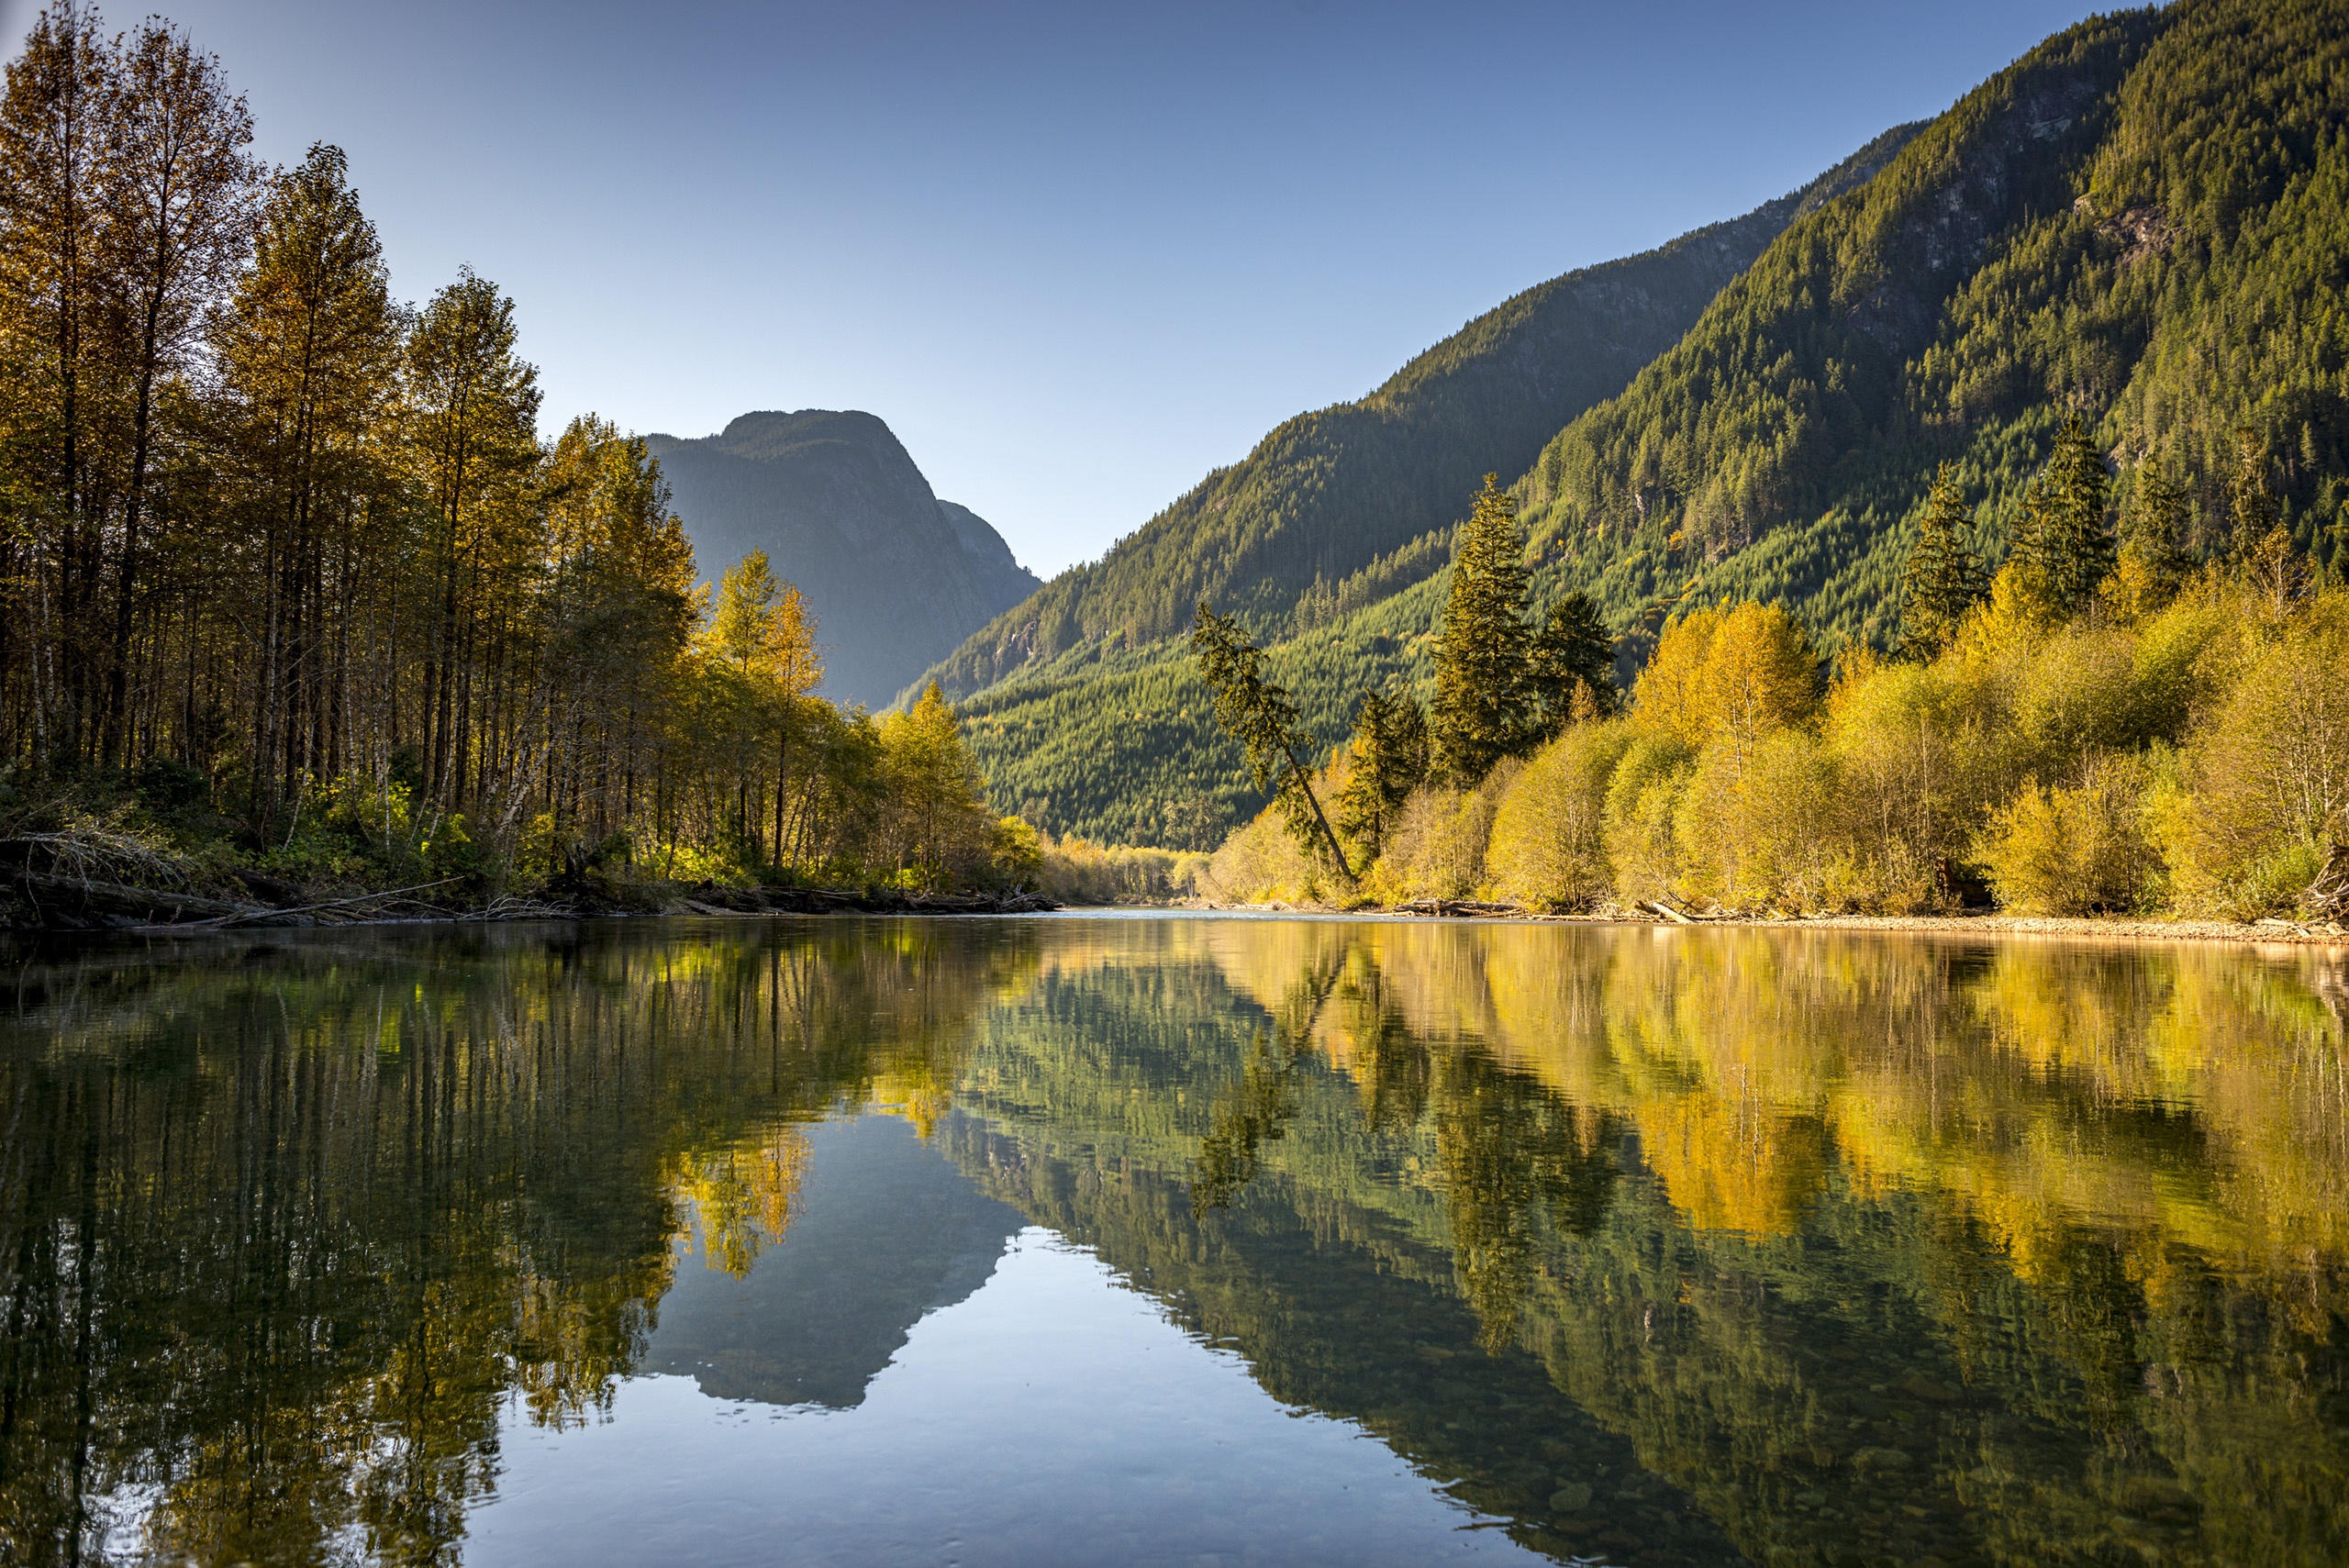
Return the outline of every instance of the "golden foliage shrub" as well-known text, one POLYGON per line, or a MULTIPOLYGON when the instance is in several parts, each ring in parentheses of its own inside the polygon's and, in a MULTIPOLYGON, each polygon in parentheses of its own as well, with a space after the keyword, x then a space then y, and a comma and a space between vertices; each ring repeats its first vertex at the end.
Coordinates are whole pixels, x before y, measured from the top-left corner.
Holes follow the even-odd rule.
POLYGON ((1159 903, 1195 893, 1210 857, 1194 852, 1120 845, 1097 845, 1081 837, 1041 840, 1037 878, 1045 893, 1065 903, 1099 905, 1159 903))
POLYGON ((2193 796, 2169 816, 2167 840, 2176 870, 2179 902, 2187 909, 2247 919, 2287 907, 2315 876, 2331 844, 2349 839, 2349 595, 2335 591, 2301 623, 2266 630, 2245 657, 2243 673, 2189 749, 2188 769, 2193 796))
POLYGON ((2147 828, 2148 794, 2155 770, 2138 756, 2105 756, 2090 760, 2075 786, 2048 788, 2030 780, 2010 803, 1993 814, 1981 837, 1979 853, 1999 905, 2018 914, 2062 916, 2139 912, 2156 902, 2162 887, 2163 862, 2147 828))
POLYGON ((1627 750, 1609 786, 1606 809, 1606 841, 1619 895, 1636 901, 1677 895, 1684 877, 1675 823, 1696 766, 1692 750, 1675 735, 1640 735, 1627 750))
POLYGON ((1777 728, 1743 751, 1726 736, 1705 750, 1688 781, 1675 824, 1688 886, 1725 906, 1742 908, 1779 907, 1809 912, 1851 901, 1857 888, 1844 828, 1840 762, 1820 739, 1801 729, 1777 728))
POLYGON ((2035 645, 2010 651, 2008 673, 2015 728, 2013 762, 2022 775, 2045 780, 2070 780, 2096 756, 2136 749, 2159 737, 2156 717, 2137 679, 2137 638, 2125 629, 2080 628, 2053 636, 2035 645))
POLYGON ((1860 897, 1876 907, 1905 911, 1933 906, 1944 899, 1943 865, 1967 853, 1974 831, 2000 795, 2005 768, 1998 702, 1982 666, 1946 661, 1938 664, 1882 664, 1839 686, 1830 706, 1825 736, 1839 764, 1840 816, 1860 897))
POLYGON ((1468 898, 1485 891, 1486 851, 1500 799, 1521 773, 1522 761, 1504 758, 1475 790, 1459 791, 1427 784, 1407 799, 1386 852, 1365 882, 1364 891, 1380 902, 1401 903, 1421 898, 1468 898))
POLYGON ((1197 895, 1218 904, 1320 903, 1330 892, 1326 883, 1329 873, 1300 851, 1276 806, 1266 809, 1233 832, 1197 875, 1195 885, 1197 895))
POLYGON ((1504 792, 1497 804, 1486 858, 1488 884, 1498 896, 1535 907, 1585 910, 1609 895, 1613 884, 1606 840, 1606 805, 1610 780, 1633 738, 1628 722, 1618 719, 1578 723, 1534 755, 1504 792))

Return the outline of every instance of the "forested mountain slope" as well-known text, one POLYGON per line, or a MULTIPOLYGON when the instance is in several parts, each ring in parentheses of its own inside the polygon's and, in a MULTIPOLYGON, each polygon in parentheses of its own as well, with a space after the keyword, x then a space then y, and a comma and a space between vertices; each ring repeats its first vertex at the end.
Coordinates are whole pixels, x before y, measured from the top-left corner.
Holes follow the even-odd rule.
POLYGON ((1413 360, 1366 398, 1297 416, 1273 430, 1240 464, 1216 471, 1096 562, 1072 569, 976 633, 930 673, 956 698, 1038 668, 1073 649, 1105 639, 1135 648, 1180 634, 1199 597, 1239 609, 1252 625, 1275 632, 1301 604, 1327 608, 1379 597, 1380 583, 1353 577, 1373 562, 1455 521, 1483 473, 1520 473, 1564 423, 1626 384, 1636 371, 1679 339, 1714 295, 1795 218, 1871 177, 1917 128, 1891 130, 1800 190, 1641 255, 1569 272, 1510 299, 1413 360))
POLYGON ((714 437, 687 440, 660 434, 646 439, 672 487, 674 505, 693 539, 699 573, 712 581, 752 547, 766 550, 776 573, 798 585, 815 613, 827 654, 824 695, 880 708, 916 673, 997 612, 1030 594, 1038 584, 985 521, 959 505, 941 501, 885 423, 869 413, 809 410, 744 414, 714 437))
MULTIPOLYGON (((1856 639, 1885 648, 1898 638, 1899 570, 1936 465, 1952 461, 1975 507, 1976 542, 1994 563, 2064 414, 2083 411, 2118 469, 2118 506, 2127 515, 2137 459, 2159 453, 2188 487, 2202 542, 2217 538, 2242 428, 2265 448, 2287 525, 2318 568, 2341 555, 2349 481, 2349 8, 2336 1, 2185 0, 2169 7, 2095 18, 2048 40, 1925 127, 1875 177, 1804 213, 1623 391, 1565 423, 1517 479, 1538 605, 1586 587, 1620 637, 1619 670, 1634 672, 1665 618, 1697 605, 1751 597, 1786 603, 1831 651, 1856 639)), ((970 733, 1005 808, 1030 810, 1054 829, 1178 845, 1205 841, 1253 805, 1234 749, 1212 732, 1202 688, 1168 644, 1137 651, 1102 636, 969 702, 970 733)), ((1404 547, 1323 595, 1231 579, 1217 607, 1246 607, 1319 738, 1335 743, 1364 688, 1428 680, 1427 635, 1441 617, 1447 546, 1440 534, 1404 547)), ((1442 517, 1464 514, 1474 482, 1461 482, 1442 517)))
POLYGON ((1976 506, 1978 541, 1994 562, 2063 413, 2084 412, 2116 466, 2124 515, 2137 460, 2165 455, 2194 495, 2197 532, 2210 537, 2243 427, 2266 445, 2295 540, 2321 565, 2337 547, 2349 486, 2349 9, 2336 1, 2185 0, 2165 9, 2095 18, 2049 40, 1936 119, 1877 179, 1796 225, 1623 394, 1562 430, 1517 486, 1550 587, 1588 585, 1639 655, 1646 631, 1674 606, 1752 597, 1785 603, 1833 646, 1857 639, 1886 646, 1898 631, 1899 569, 1936 464, 1953 461, 1976 506))

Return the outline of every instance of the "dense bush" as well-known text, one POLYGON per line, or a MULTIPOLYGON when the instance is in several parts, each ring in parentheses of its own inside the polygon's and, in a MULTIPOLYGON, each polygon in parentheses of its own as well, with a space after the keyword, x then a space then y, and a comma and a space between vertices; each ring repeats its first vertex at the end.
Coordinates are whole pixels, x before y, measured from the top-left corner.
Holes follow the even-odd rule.
POLYGON ((2153 902, 2160 888, 2162 863, 2145 828, 2149 766, 2139 758, 2105 756, 2089 760, 2077 784, 2049 788, 2029 780, 2014 800, 1993 813, 1981 836, 1980 859, 2000 906, 2017 914, 2058 916, 2138 912, 2153 902))
POLYGON ((1576 724, 1534 756, 1497 805, 1486 859, 1492 889, 1500 896, 1533 906, 1577 909, 1586 907, 1609 894, 1611 876, 1605 833, 1608 788, 1633 739, 1627 720, 1614 719, 1576 724))

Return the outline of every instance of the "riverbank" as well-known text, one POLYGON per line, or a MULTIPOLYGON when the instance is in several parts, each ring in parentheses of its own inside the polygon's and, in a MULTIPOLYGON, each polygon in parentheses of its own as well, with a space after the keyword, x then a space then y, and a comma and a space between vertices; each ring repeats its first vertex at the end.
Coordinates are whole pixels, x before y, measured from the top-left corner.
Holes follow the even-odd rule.
POLYGON ((0 864, 0 930, 56 934, 117 932, 153 934, 400 923, 480 923, 528 919, 681 916, 758 917, 783 914, 983 915, 1039 913, 1062 907, 1050 897, 1028 892, 917 893, 878 888, 740 887, 718 884, 619 881, 599 875, 559 878, 526 892, 465 898, 465 879, 453 878, 390 889, 305 886, 246 871, 228 870, 200 884, 142 885, 59 864, 34 870, 18 862, 0 864))
POLYGON ((1208 911, 1336 914, 1364 917, 1483 919, 1562 924, 1688 926, 1931 932, 1975 935, 2022 935, 2349 946, 2349 929, 2337 922, 2270 918, 2246 923, 2210 919, 2165 919, 2111 917, 2032 917, 1986 911, 1944 915, 1891 915, 1827 914, 1792 916, 1706 915, 1610 905, 1592 913, 1564 914, 1533 910, 1514 905, 1475 900, 1427 900, 1400 906, 1375 906, 1339 910, 1282 903, 1236 904, 1188 901, 1178 906, 1208 911))

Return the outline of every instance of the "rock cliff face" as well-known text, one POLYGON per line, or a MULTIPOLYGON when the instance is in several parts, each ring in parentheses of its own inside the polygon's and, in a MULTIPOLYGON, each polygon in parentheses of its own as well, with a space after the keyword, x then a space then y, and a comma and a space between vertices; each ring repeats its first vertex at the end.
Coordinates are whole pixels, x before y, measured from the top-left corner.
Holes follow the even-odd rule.
POLYGON ((811 409, 745 414, 717 435, 692 440, 657 434, 646 439, 673 490, 674 506, 694 541, 699 572, 712 582, 752 548, 765 550, 776 573, 799 586, 818 618, 818 641, 827 650, 823 695, 879 707, 972 632, 1040 586, 991 527, 966 507, 941 500, 887 426, 870 413, 811 409))

